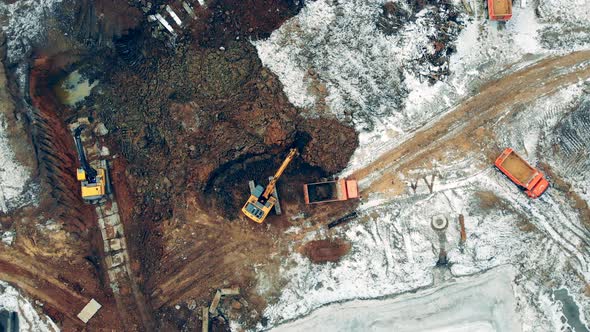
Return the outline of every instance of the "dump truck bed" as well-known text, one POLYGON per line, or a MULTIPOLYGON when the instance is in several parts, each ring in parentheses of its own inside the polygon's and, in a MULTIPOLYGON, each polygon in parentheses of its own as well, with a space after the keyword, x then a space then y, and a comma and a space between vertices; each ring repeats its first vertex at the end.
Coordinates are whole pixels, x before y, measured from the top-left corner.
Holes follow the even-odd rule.
POLYGON ((358 185, 356 180, 350 180, 338 179, 340 180, 312 183, 304 185, 304 197, 306 204, 322 203, 325 202, 342 201, 354 198, 359 198, 358 185))
POLYGON ((521 184, 525 186, 532 180, 536 173, 536 170, 533 168, 525 161, 519 156, 513 152, 509 154, 501 165, 517 179, 521 184))
POLYGON ((510 15, 512 11, 511 9, 511 5, 510 0, 490 0, 492 3, 493 8, 492 10, 494 15, 497 16, 501 16, 510 15))
POLYGON ((495 160, 495 166, 513 181, 513 182, 522 187, 527 195, 532 198, 538 198, 545 192, 549 185, 543 174, 538 170, 530 165, 510 148, 506 148, 499 157, 495 160))
POLYGON ((307 190, 309 197, 309 203, 320 202, 331 201, 339 199, 338 194, 338 188, 337 181, 332 181, 328 182, 308 184, 307 186, 307 190))

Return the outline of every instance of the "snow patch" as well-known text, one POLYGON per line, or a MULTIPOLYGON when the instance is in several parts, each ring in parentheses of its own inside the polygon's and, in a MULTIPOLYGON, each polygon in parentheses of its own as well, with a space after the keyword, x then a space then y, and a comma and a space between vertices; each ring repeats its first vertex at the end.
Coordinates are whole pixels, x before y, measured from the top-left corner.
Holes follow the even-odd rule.
POLYGON ((32 48, 32 44, 39 40, 41 34, 44 30, 44 25, 40 23, 50 15, 56 4, 60 3, 63 0, 20 0, 7 4, 4 2, 0 2, 0 16, 5 16, 8 20, 8 24, 5 24, 1 27, 7 38, 7 59, 9 63, 16 63, 25 54, 29 53, 32 48))
POLYGON ((30 170, 19 164, 15 159, 15 155, 10 146, 8 138, 6 133, 8 129, 8 124, 4 115, 0 113, 0 212, 6 213, 10 210, 23 204, 23 193, 30 177, 30 170))
POLYGON ((15 288, 11 286, 6 282, 0 281, 0 308, 12 312, 16 312, 19 317, 19 327, 20 331, 51 332, 59 331, 58 326, 48 317, 44 315, 40 315, 35 309, 32 303, 26 298, 15 288))

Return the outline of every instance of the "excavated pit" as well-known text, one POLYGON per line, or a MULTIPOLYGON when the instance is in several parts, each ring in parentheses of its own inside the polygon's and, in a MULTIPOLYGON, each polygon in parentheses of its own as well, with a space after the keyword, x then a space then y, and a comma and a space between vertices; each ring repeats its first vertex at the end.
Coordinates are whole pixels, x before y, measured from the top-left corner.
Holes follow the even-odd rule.
MULTIPOLYGON (((249 196, 250 191, 248 181, 252 180, 257 184, 265 187, 269 182, 268 178, 273 175, 288 153, 284 152, 278 155, 267 154, 250 158, 246 160, 233 162, 219 169, 209 182, 204 192, 205 205, 214 206, 221 215, 231 220, 241 216, 240 210, 249 196)), ((303 206, 303 184, 328 176, 328 172, 319 167, 312 166, 296 157, 287 168, 277 184, 278 194, 284 215, 296 213, 295 208, 303 206)), ((269 220, 281 219, 274 217, 274 211, 269 218, 269 220)))

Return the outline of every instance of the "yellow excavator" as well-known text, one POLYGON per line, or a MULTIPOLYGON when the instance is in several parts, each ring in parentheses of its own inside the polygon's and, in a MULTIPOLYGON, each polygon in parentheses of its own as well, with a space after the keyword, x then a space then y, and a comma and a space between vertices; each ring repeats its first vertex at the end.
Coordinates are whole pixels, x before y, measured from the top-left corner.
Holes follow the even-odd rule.
POLYGON ((297 149, 291 149, 288 155, 274 175, 265 189, 261 185, 256 185, 252 191, 251 189, 251 194, 248 200, 242 208, 242 212, 250 219, 258 223, 263 223, 265 219, 277 202, 277 196, 272 194, 276 189, 276 183, 284 171, 297 154, 297 149))
POLYGON ((102 168, 95 169, 91 167, 86 158, 84 150, 80 136, 82 131, 85 127, 81 125, 74 130, 74 138, 80 164, 80 168, 77 168, 77 179, 81 184, 81 196, 86 202, 93 203, 106 196, 107 192, 107 178, 106 165, 102 168))

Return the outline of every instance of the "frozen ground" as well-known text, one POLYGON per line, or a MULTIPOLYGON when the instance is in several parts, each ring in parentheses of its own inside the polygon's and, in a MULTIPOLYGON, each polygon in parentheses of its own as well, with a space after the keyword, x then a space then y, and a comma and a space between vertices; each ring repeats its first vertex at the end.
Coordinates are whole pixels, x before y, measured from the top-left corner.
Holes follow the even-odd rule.
MULTIPOLYGON (((406 193, 393 199, 372 198, 361 207, 359 220, 329 234, 322 230, 307 235, 309 240, 334 236, 350 240, 354 248, 339 262, 316 266, 295 252, 280 271, 288 282, 277 302, 270 305, 264 314, 270 321, 263 329, 310 314, 313 310, 336 302, 385 296, 436 285, 452 276, 476 275, 502 265, 513 266, 516 310, 523 331, 561 331, 569 327, 561 302, 555 299, 553 291, 566 288, 580 309, 580 321, 587 326, 590 315, 590 298, 584 293, 590 280, 590 233, 583 225, 569 193, 552 188, 540 200, 532 201, 492 167, 475 166, 490 163, 476 151, 471 155, 451 156, 449 163, 437 165, 438 176, 431 195, 421 181, 415 194, 408 188, 406 193), (447 268, 435 268, 442 240, 430 227, 431 217, 443 213, 452 221, 443 240, 450 263, 447 268), (459 233, 457 216, 465 214, 468 238, 463 248, 459 249, 459 233)), ((505 25, 486 21, 478 1, 470 1, 475 12, 457 39, 457 52, 450 57, 451 77, 432 86, 407 71, 398 82, 397 70, 420 49, 416 47, 429 31, 418 26, 407 26, 414 34, 413 40, 383 35, 373 27, 383 1, 335 2, 318 0, 307 4, 300 14, 284 25, 267 40, 255 43, 263 63, 279 76, 291 101, 311 114, 326 112, 345 120, 347 109, 372 119, 372 127, 361 121, 352 121, 361 132, 361 144, 344 175, 365 166, 383 153, 407 140, 419 128, 434 121, 471 94, 479 86, 503 73, 520 69, 546 56, 589 48, 590 14, 588 1, 529 1, 524 9, 516 0, 513 19, 505 25), (325 110, 314 88, 315 79, 326 86, 325 110), (559 43, 547 32, 556 30, 562 34, 559 43), (310 68, 319 75, 312 80, 308 73, 310 68), (542 14, 540 19, 535 13, 537 7, 542 14)), ((590 84, 581 82, 527 105, 521 105, 510 126, 498 125, 495 138, 498 146, 512 146, 534 164, 547 163, 557 175, 574 184, 570 189, 588 202, 590 197, 589 130, 590 84)), ((412 172, 421 177, 435 171, 418 169, 412 172)), ((333 304, 321 310, 336 312, 339 305, 333 304)))
MULTIPOLYGON (((513 19, 504 25, 485 20, 484 10, 479 1, 470 1, 475 16, 464 15, 465 26, 456 40, 456 52, 450 58, 451 77, 432 86, 406 69, 417 59, 429 52, 430 45, 429 38, 436 29, 429 20, 419 20, 406 26, 396 35, 384 35, 376 26, 384 0, 334 2, 327 0, 308 2, 300 14, 287 22, 268 39, 254 42, 263 63, 279 76, 289 100, 295 105, 307 109, 310 115, 326 112, 322 107, 326 103, 328 113, 355 124, 361 133, 361 145, 352 158, 347 174, 378 157, 382 153, 394 147, 409 137, 413 132, 449 110, 482 83, 507 70, 516 70, 533 62, 543 56, 590 48, 590 40, 580 37, 578 32, 561 35, 562 40, 570 38, 573 42, 563 44, 547 43, 545 34, 541 33, 547 26, 567 32, 567 27, 575 23, 580 31, 590 31, 590 4, 587 0, 567 1, 551 0, 529 1, 525 9, 515 6, 513 19), (535 10, 539 5, 547 10, 543 19, 536 18, 535 10), (317 93, 317 80, 326 87, 326 96, 317 93), (318 76, 314 79, 309 75, 310 70, 318 76)), ((421 70, 429 71, 428 65, 421 70)))
POLYGON ((23 195, 28 181, 31 175, 29 170, 18 163, 15 158, 15 155, 10 146, 6 131, 8 125, 2 113, 0 113, 0 213, 5 213, 9 210, 15 207, 21 206, 26 199, 23 195))
POLYGON ((38 313, 33 307, 33 305, 14 288, 5 282, 0 281, 0 309, 4 309, 11 312, 17 312, 19 317, 19 330, 23 332, 35 331, 36 332, 50 332, 59 331, 59 328, 47 317, 38 313))
MULTIPOLYGON (((17 65, 18 85, 23 93, 26 86, 27 60, 34 44, 43 39, 43 26, 42 21, 49 16, 54 6, 60 0, 26 0, 22 1, 0 1, 0 28, 6 39, 6 58, 1 65, 17 65)), ((16 208, 29 203, 33 200, 32 195, 26 188, 31 175, 30 170, 20 165, 10 144, 7 134, 9 124, 4 114, 0 113, 0 213, 16 208)), ((1 98, 11 98, 5 91, 3 81, 1 98)), ((9 101, 3 99, 0 103, 4 107, 9 101)), ((1 73, 4 77, 4 69, 1 73)), ((6 80, 3 76, 2 81, 6 80)))
POLYGON ((512 287, 514 272, 510 267, 502 266, 476 277, 459 278, 436 287, 410 294, 406 294, 390 299, 378 300, 352 301, 321 308, 306 318, 282 325, 271 331, 324 331, 328 326, 331 330, 344 331, 394 331, 398 332, 425 331, 433 332, 452 331, 481 331, 516 332, 521 330, 519 318, 516 314, 516 301, 512 287))
POLYGON ((3 20, 0 27, 6 36, 7 48, 7 57, 8 63, 13 64, 19 61, 31 51, 34 43, 41 39, 44 26, 41 21, 49 16, 56 3, 62 2, 59 0, 30 0, 8 1, 4 0, 0 2, 0 16, 3 20))
MULTIPOLYGON (((269 307, 265 313, 274 322, 294 319, 328 303, 360 298, 372 298, 430 286, 446 274, 444 269, 434 267, 441 247, 439 237, 430 226, 430 221, 435 215, 445 214, 451 222, 445 233, 445 246, 450 263, 448 271, 454 276, 473 275, 501 265, 510 264, 515 267, 515 292, 523 331, 556 331, 567 326, 561 321, 561 306, 551 293, 558 288, 567 288, 575 301, 582 310, 579 315, 584 323, 590 315, 590 300, 584 293, 584 287, 590 280, 590 234, 582 224, 566 194, 557 190, 549 190, 540 200, 532 201, 515 188, 513 184, 491 167, 479 170, 476 166, 476 155, 459 157, 456 162, 438 166, 436 171, 440 174, 435 181, 434 192, 430 194, 424 183, 420 182, 415 194, 408 188, 405 194, 391 201, 375 205, 369 201, 361 210, 360 220, 346 229, 337 231, 330 235, 346 238, 353 243, 353 251, 340 262, 316 266, 297 254, 293 255, 291 262, 286 262, 282 274, 290 281, 276 304, 269 307), (463 249, 459 248, 458 214, 464 214, 468 237, 463 249)), ((584 108, 589 99, 581 95, 583 83, 560 90, 556 95, 543 98, 519 114, 526 119, 538 118, 539 123, 526 132, 517 126, 512 130, 498 135, 500 141, 515 141, 515 147, 534 163, 542 156, 541 161, 552 163, 557 171, 569 170, 568 164, 563 164, 559 154, 541 153, 544 146, 556 136, 550 134, 569 124, 568 120, 578 113, 587 114, 584 108)), ((577 176, 586 180, 590 174, 587 168, 577 168, 577 176)), ((321 231, 307 236, 314 238, 329 236, 321 231)), ((590 188, 590 182, 578 182, 581 187, 590 188)), ((590 142, 582 139, 577 144, 587 146, 590 142)), ((571 141, 562 141, 563 147, 569 147, 571 141)), ((415 170, 418 175, 432 170, 415 170)))

